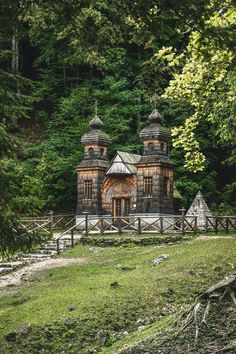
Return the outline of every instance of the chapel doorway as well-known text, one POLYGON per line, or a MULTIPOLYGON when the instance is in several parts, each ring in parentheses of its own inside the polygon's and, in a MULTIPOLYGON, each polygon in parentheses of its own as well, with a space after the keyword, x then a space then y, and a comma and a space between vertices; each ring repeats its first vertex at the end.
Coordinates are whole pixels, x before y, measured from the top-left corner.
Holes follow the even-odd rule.
POLYGON ((130 198, 113 198, 113 216, 116 217, 121 217, 128 216, 130 213, 130 207, 131 201, 130 203, 130 198))

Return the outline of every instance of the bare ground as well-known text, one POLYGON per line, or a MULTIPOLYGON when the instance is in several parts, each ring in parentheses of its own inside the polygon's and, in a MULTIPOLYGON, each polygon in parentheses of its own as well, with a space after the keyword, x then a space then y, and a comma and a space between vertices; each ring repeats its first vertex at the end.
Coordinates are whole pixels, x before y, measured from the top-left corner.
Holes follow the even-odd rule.
MULTIPOLYGON (((35 272, 39 271, 53 268, 57 267, 61 267, 78 264, 86 264, 89 262, 88 258, 55 258, 57 259, 52 258, 41 262, 32 264, 24 267, 9 274, 0 277, 0 288, 3 288, 7 286, 19 285, 28 280, 35 272)), ((210 236, 202 235, 198 237, 193 241, 204 241, 208 240, 215 239, 225 238, 225 236, 210 236)), ((105 249, 98 247, 92 247, 89 249, 95 253, 100 252, 105 249)), ((167 247, 167 245, 154 246, 158 249, 163 247, 167 247)), ((145 250, 141 253, 147 253, 152 250, 145 250)), ((229 236, 226 238, 235 238, 235 236, 229 236)))
POLYGON ((57 267, 61 267, 78 264, 87 264, 88 262, 88 258, 59 258, 53 259, 54 258, 35 263, 24 267, 9 274, 0 277, 0 288, 7 287, 5 286, 19 285, 28 280, 35 272, 39 271, 53 268, 57 267))

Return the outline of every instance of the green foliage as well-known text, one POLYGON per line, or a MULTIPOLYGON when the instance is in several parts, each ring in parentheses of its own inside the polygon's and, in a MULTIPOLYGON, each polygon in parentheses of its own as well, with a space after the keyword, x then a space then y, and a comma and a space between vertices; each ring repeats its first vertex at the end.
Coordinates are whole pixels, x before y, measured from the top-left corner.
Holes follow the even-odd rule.
POLYGON ((169 86, 166 90, 165 97, 185 102, 193 107, 193 114, 186 119, 183 125, 173 129, 172 134, 175 147, 182 147, 185 153, 186 165, 188 169, 194 172, 201 170, 205 167, 206 158, 202 152, 202 147, 199 143, 199 138, 197 132, 197 128, 207 121, 211 123, 214 129, 214 133, 222 143, 227 142, 228 145, 235 146, 235 90, 235 56, 233 44, 233 40, 236 34, 235 24, 236 12, 233 2, 229 1, 224 12, 217 12, 213 6, 211 16, 204 21, 204 27, 202 31, 193 31, 190 37, 189 43, 186 49, 184 58, 182 52, 176 59, 178 62, 181 58, 183 67, 174 74, 169 86))
POLYGON ((216 209, 220 206, 220 211, 234 210, 235 158, 235 60, 234 56, 235 16, 234 2, 230 0, 224 1, 209 0, 205 1, 192 0, 187 4, 182 0, 176 2, 163 0, 143 2, 97 0, 83 1, 38 1, 22 0, 9 3, 0 1, 3 13, 0 37, 1 48, 0 55, 0 119, 3 124, 0 128, 0 156, 9 167, 6 177, 2 176, 1 182, 13 203, 9 207, 13 214, 35 214, 52 209, 56 211, 74 211, 76 203, 76 167, 84 155, 79 141, 88 128, 88 123, 94 114, 94 102, 98 99, 98 112, 105 124, 104 129, 110 136, 112 141, 109 151, 111 159, 117 149, 136 153, 141 151, 142 145, 138 137, 139 130, 143 127, 155 101, 164 117, 167 125, 172 128, 173 139, 172 158, 175 163, 175 183, 183 198, 176 207, 183 206, 188 207, 197 191, 202 190, 209 203, 216 209), (19 60, 18 71, 12 69, 12 58, 19 60), (11 46, 14 41, 18 44, 18 51, 11 46))

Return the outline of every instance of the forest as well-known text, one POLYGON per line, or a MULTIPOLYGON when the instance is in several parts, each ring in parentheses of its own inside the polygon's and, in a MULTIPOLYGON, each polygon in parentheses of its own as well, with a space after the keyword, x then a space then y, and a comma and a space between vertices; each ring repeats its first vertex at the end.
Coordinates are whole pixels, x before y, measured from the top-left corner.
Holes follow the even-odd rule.
POLYGON ((75 212, 76 200, 76 167, 82 159, 83 151, 79 138, 88 130, 88 123, 94 115, 96 99, 98 103, 98 114, 104 123, 104 129, 110 136, 112 141, 109 152, 111 158, 117 150, 139 153, 141 148, 138 132, 144 126, 148 116, 155 105, 164 117, 165 125, 172 129, 171 159, 175 162, 175 186, 183 198, 177 201, 176 210, 181 206, 188 207, 198 190, 202 192, 213 212, 223 215, 232 215, 236 210, 236 121, 235 117, 236 69, 236 0, 192 0, 188 1, 162 0, 133 1, 127 0, 57 0, 0 0, 1 21, 0 33, 0 211, 1 231, 8 230, 18 215, 38 215, 53 210, 58 213, 75 212))

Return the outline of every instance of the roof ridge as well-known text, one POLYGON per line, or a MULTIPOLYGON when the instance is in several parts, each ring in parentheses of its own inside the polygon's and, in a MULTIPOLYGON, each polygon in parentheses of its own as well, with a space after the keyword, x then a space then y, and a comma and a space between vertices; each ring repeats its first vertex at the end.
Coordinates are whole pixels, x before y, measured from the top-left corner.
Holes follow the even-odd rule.
POLYGON ((117 151, 117 153, 119 153, 123 154, 123 153, 135 156, 140 157, 141 157, 141 155, 128 152, 124 151, 117 151))
POLYGON ((126 162, 125 162, 123 158, 123 157, 119 154, 123 152, 117 151, 117 155, 118 153, 122 161, 127 168, 129 170, 131 174, 133 174, 132 171, 131 171, 129 166, 127 165, 130 165, 126 162))

